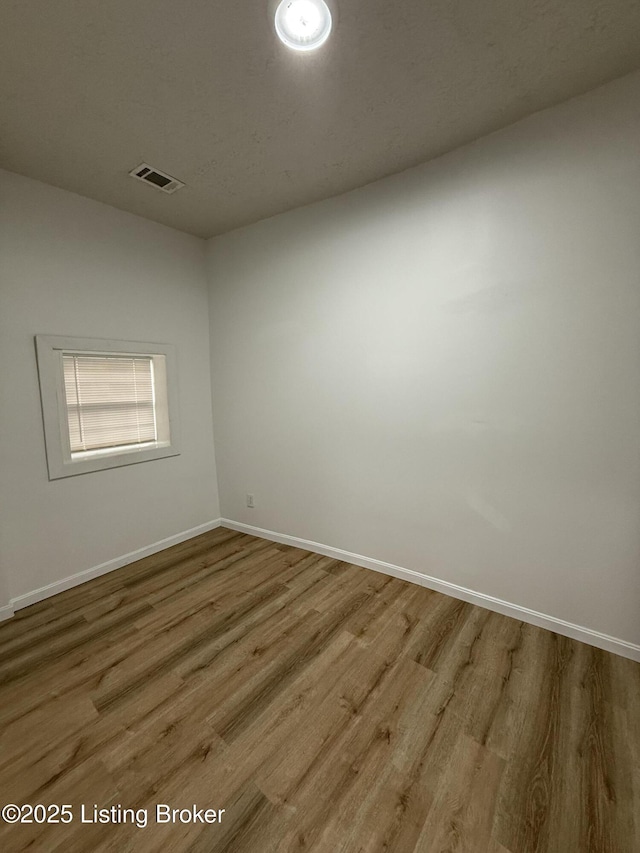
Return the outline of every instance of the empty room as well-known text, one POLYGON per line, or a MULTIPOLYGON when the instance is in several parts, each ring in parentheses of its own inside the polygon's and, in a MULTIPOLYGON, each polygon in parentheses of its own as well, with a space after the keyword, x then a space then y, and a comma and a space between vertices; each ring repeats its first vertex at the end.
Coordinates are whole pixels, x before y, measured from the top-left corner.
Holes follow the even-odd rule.
POLYGON ((5 1, 0 11, 0 849, 4 853, 632 853, 640 852, 640 4, 635 0, 240 0, 5 1))

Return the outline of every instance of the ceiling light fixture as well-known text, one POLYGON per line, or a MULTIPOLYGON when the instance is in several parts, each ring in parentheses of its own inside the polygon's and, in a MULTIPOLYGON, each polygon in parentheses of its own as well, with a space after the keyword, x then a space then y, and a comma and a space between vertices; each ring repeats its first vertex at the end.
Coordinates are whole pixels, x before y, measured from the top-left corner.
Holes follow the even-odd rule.
POLYGON ((285 45, 297 51, 308 51, 316 49, 326 42, 330 34, 332 26, 332 19, 330 10, 324 0, 281 0, 275 15, 275 28, 278 36, 285 45))

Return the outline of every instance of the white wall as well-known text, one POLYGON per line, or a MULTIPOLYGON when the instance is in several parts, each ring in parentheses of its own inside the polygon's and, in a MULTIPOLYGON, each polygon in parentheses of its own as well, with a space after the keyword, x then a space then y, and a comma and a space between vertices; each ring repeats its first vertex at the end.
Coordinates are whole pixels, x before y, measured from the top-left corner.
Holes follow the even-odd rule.
POLYGON ((219 517, 212 429, 205 259, 201 240, 52 187, 6 172, 0 172, 0 430, 2 437, 0 445, 0 561, 8 593, 14 598, 219 517), (40 333, 171 343, 177 348, 182 447, 180 456, 53 481, 48 480, 33 335, 40 333))
POLYGON ((274 218, 214 240, 209 246, 212 315, 211 330, 216 448, 224 517, 387 561, 635 643, 640 640, 640 73, 531 118, 425 166, 340 197, 274 218), (256 509, 245 508, 246 492, 255 493, 256 509))

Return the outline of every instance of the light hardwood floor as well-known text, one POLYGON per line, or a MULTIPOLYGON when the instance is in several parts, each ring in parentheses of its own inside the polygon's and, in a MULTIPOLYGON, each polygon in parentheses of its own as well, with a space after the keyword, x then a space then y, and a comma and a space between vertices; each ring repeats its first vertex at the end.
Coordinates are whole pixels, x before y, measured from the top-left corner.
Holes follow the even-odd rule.
POLYGON ((291 851, 323 853, 636 853, 640 850, 640 665, 529 625, 368 570, 221 528, 25 609, 0 628, 0 803, 73 804, 72 824, 0 826, 0 851, 190 851, 194 853, 264 853, 291 851), (80 804, 149 809, 149 826, 80 824, 80 804), (155 825, 155 804, 226 809, 220 824, 155 825))

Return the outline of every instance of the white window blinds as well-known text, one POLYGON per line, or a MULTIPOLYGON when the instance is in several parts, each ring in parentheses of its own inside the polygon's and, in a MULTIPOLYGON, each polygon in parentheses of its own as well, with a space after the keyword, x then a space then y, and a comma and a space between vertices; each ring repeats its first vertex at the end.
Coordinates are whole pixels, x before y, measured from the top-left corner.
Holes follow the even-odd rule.
POLYGON ((152 356, 114 355, 92 355, 63 353, 64 382, 71 454, 110 448, 144 444, 157 441, 153 360, 152 356))

